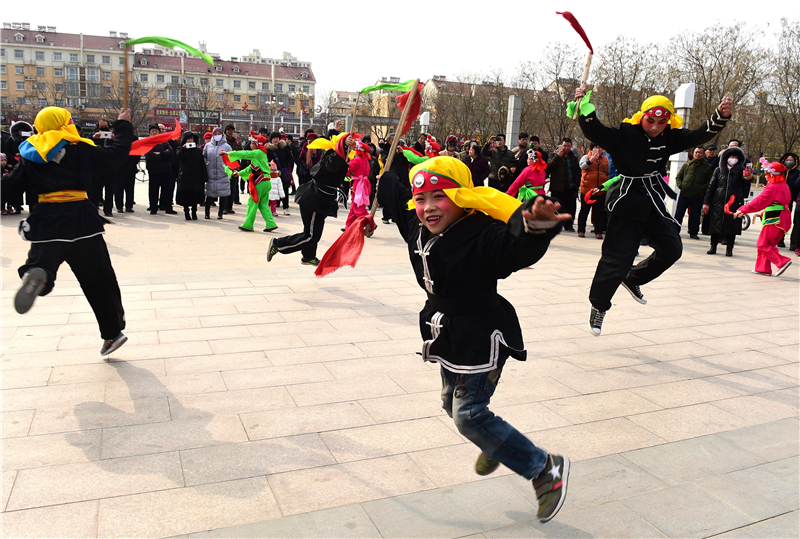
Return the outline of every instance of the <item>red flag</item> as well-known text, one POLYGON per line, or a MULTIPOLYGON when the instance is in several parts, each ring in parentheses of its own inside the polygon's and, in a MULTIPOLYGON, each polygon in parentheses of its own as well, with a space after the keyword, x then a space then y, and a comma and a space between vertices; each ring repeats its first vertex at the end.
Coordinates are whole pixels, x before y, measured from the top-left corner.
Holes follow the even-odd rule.
POLYGON ((365 230, 371 230, 376 226, 373 217, 369 215, 357 218, 335 242, 330 247, 322 258, 315 271, 316 277, 323 277, 347 265, 355 267, 359 259, 364 246, 365 236, 365 230))
POLYGON ((572 26, 575 30, 581 37, 593 55, 593 48, 589 40, 582 27, 572 13, 568 11, 564 12, 555 12, 558 14, 563 16, 572 26))
POLYGON ((174 131, 162 133, 144 138, 136 141, 132 143, 129 155, 143 155, 149 152, 156 146, 169 140, 176 140, 180 138, 181 134, 181 126, 176 117, 175 122, 176 126, 174 131))
MULTIPOLYGON (((421 93, 424 83, 419 83, 416 94, 413 101, 410 105, 409 111, 404 124, 399 135, 400 136, 404 135, 409 129, 418 116, 421 108, 421 93)), ((408 98, 410 97, 411 89, 408 92, 397 97, 398 109, 404 110, 407 104, 408 98)))
POLYGON ((239 161, 231 161, 228 156, 226 152, 222 157, 223 162, 229 169, 234 170, 239 169, 240 165, 239 161))

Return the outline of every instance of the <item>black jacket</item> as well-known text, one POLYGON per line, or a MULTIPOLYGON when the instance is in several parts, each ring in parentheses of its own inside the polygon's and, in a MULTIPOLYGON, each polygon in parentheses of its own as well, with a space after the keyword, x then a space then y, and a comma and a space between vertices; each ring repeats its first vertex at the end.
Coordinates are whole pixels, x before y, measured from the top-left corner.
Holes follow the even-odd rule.
POLYGON ((174 154, 172 147, 168 142, 164 142, 155 146, 151 151, 145 154, 147 171, 150 179, 156 181, 173 179, 174 175, 172 165, 174 154))
POLYGON ((547 172, 550 178, 550 191, 553 192, 567 191, 571 189, 576 189, 580 186, 581 180, 581 174, 580 163, 578 159, 571 150, 565 158, 555 152, 547 164, 547 172), (570 159, 572 178, 568 178, 567 173, 566 159, 570 159))
POLYGON ((495 180, 498 178, 498 170, 503 166, 508 167, 510 163, 516 160, 514 154, 507 146, 501 151, 497 148, 490 148, 490 142, 486 142, 481 151, 482 155, 488 159, 490 163, 490 171, 489 178, 495 180))
POLYGON ((348 171, 348 163, 332 149, 326 151, 322 158, 311 170, 312 181, 303 184, 297 188, 295 195, 295 202, 303 208, 319 213, 325 216, 337 217, 338 207, 337 197, 339 188, 342 184, 348 171))
POLYGON ((704 204, 709 204, 710 230, 711 235, 740 235, 742 231, 742 220, 725 213, 724 208, 733 196, 734 200, 730 207, 730 211, 734 211, 743 205, 745 193, 749 193, 749 182, 742 178, 745 166, 745 153, 736 146, 723 151, 719 160, 719 165, 714 171, 704 198, 704 204), (729 169, 726 160, 733 155, 739 156, 739 161, 735 166, 729 169))
POLYGON ((177 191, 181 192, 185 191, 204 192, 205 188, 205 184, 208 180, 208 175, 202 150, 198 147, 192 148, 184 148, 183 146, 189 136, 193 136, 197 140, 197 136, 190 132, 186 132, 181 139, 181 145, 177 148, 176 156, 179 166, 179 171, 177 181, 177 191))
MULTIPOLYGON (((109 147, 99 147, 80 142, 66 145, 64 155, 59 162, 38 163, 24 159, 2 182, 2 189, 17 197, 31 187, 35 195, 66 190, 89 191, 95 175, 105 173, 109 168, 120 165, 127 159, 132 142, 136 140, 131 123, 118 119, 115 123, 115 140, 109 147)), ((87 199, 73 202, 36 204, 28 218, 20 223, 20 232, 24 239, 34 242, 73 241, 103 233, 103 223, 98 215, 97 208, 87 199)))
POLYGON ((479 212, 472 213, 457 221, 441 234, 432 235, 407 205, 411 195, 410 189, 401 183, 393 170, 382 176, 378 186, 379 201, 390 209, 401 235, 408 245, 409 257, 419 285, 428 293, 428 299, 420 313, 419 322, 423 342, 422 356, 425 361, 437 362, 452 372, 472 374, 491 371, 501 366, 509 356, 519 360, 526 358, 519 321, 512 305, 497 293, 497 281, 538 261, 545 253, 551 240, 560 230, 560 225, 538 234, 525 233, 521 214, 523 205, 514 213, 507 224, 479 212))

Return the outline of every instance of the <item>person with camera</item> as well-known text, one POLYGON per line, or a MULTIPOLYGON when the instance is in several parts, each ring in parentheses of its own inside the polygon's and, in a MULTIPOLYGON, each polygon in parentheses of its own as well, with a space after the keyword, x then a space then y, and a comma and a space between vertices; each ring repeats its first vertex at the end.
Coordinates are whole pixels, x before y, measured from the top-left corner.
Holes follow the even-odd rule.
POLYGON ((490 163, 490 172, 488 178, 488 185, 496 189, 500 188, 499 170, 502 166, 508 168, 512 161, 516 161, 515 154, 505 145, 505 134, 499 133, 485 143, 481 151, 482 155, 488 159, 490 163))
MULTIPOLYGON (((548 162, 547 168, 550 178, 550 186, 551 196, 559 201, 564 212, 575 216, 577 194, 581 181, 581 170, 579 162, 572 150, 572 140, 568 137, 564 137, 561 144, 548 162)), ((573 222, 564 222, 564 231, 574 232, 573 222)))
MULTIPOLYGON (((98 173, 94 178, 90 194, 90 199, 99 209, 102 202, 104 216, 112 217, 115 176, 115 171, 110 168, 98 173)), ((92 139, 98 147, 108 147, 112 145, 114 140, 113 126, 107 119, 101 119, 92 135, 92 139)))
POLYGON ((182 137, 181 144, 176 153, 176 157, 179 165, 179 172, 177 182, 176 202, 183 207, 186 221, 197 220, 197 205, 204 201, 205 184, 208 180, 208 175, 202 150, 197 146, 198 136, 192 132, 185 132, 182 137))
MULTIPOLYGON (((151 215, 155 215, 160 208, 168 214, 177 214, 172 208, 172 192, 175 186, 175 180, 173 175, 172 162, 174 154, 172 147, 167 141, 157 145, 145 155, 149 186, 149 197, 150 205, 148 209, 151 215)), ((150 137, 161 133, 160 125, 155 123, 148 126, 150 137)))

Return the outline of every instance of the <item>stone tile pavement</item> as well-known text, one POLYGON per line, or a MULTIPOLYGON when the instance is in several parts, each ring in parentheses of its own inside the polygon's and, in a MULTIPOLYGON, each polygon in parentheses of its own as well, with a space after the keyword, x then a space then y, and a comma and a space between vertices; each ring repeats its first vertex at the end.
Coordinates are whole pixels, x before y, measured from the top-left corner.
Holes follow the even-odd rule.
MULTIPOLYGON (((477 453, 440 409, 438 369, 419 360, 418 310, 424 300, 395 229, 383 224, 367 243, 360 263, 320 280, 295 256, 277 256, 268 266, 264 259, 269 234, 238 232, 243 210, 220 221, 147 214, 140 202, 135 213, 117 216, 105 235, 122 290, 130 340, 106 363, 99 355, 100 340, 94 317, 67 265, 63 267, 54 290, 23 317, 13 311, 12 300, 28 246, 15 235, 17 217, 2 218, 2 535, 8 537, 682 537, 797 537, 800 500, 798 409, 799 271, 792 267, 781 279, 752 275, 757 228, 744 232, 731 258, 706 255, 707 243, 685 239, 683 259, 661 279, 643 288, 649 304, 640 306, 621 290, 598 339, 587 330, 588 290, 602 242, 561 233, 542 262, 499 283, 501 291, 518 309, 529 352, 530 361, 508 363, 492 407, 545 449, 568 454, 574 461, 568 499, 559 516, 543 526, 535 520, 536 502, 530 485, 503 468, 487 479, 471 471, 477 453)), ((338 236, 344 216, 328 221, 320 253, 338 236)), ((281 233, 293 233, 302 226, 295 206, 292 216, 278 218, 281 233)), ((143 203, 147 190, 140 183, 135 196, 143 203)))

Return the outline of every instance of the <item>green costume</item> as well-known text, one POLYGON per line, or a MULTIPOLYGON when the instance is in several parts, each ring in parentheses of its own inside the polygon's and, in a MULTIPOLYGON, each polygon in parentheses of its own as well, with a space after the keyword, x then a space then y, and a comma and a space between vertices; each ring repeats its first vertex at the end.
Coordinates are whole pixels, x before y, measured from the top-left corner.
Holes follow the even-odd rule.
MULTIPOLYGON (((240 228, 253 231, 256 214, 260 211, 265 223, 265 230, 277 229, 269 204, 269 193, 271 189, 271 181, 268 176, 270 169, 267 154, 261 150, 241 150, 229 152, 227 157, 232 161, 237 161, 241 159, 249 160, 260 168, 262 172, 255 180, 260 179, 255 185, 255 191, 259 202, 254 201, 253 194, 249 197, 245 221, 240 228)), ((248 185, 250 189, 251 165, 239 171, 239 175, 248 185)), ((233 174, 232 170, 226 168, 229 177, 233 174)))

